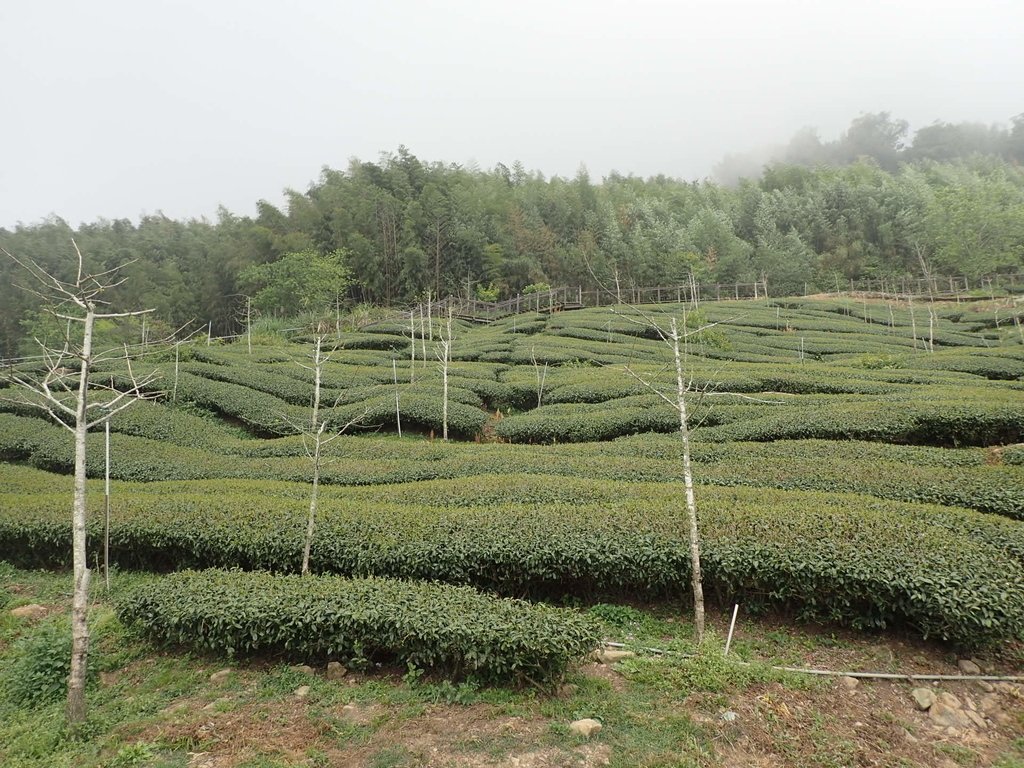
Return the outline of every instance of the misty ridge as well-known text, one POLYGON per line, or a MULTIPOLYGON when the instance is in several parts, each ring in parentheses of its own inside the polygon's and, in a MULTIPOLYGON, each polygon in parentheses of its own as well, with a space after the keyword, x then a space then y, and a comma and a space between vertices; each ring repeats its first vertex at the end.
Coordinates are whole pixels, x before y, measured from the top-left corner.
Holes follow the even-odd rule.
POLYGON ((1008 127, 971 122, 951 123, 938 120, 915 131, 910 139, 908 121, 892 117, 890 112, 865 113, 854 119, 843 134, 831 141, 822 141, 816 128, 806 127, 795 133, 786 144, 728 154, 713 168, 713 177, 718 183, 734 186, 744 179, 759 179, 767 165, 795 165, 807 167, 827 166, 838 167, 867 159, 874 161, 882 169, 893 172, 903 163, 927 161, 946 162, 977 156, 995 157, 1014 164, 1024 163, 1024 113, 1013 116, 1008 127))
MULTIPOLYGON (((240 301, 267 317, 295 317, 314 310, 307 298, 284 288, 320 268, 350 275, 346 290, 333 298, 335 306, 410 306, 430 295, 502 299, 545 286, 582 288, 678 286, 693 281, 720 285, 761 283, 774 297, 826 289, 855 280, 931 275, 964 277, 974 285, 996 274, 1016 274, 1024 268, 1024 114, 1013 118, 1009 127, 937 123, 919 129, 908 142, 908 123, 882 112, 858 116, 839 138, 823 142, 813 130, 802 130, 770 156, 734 155, 721 162, 718 180, 685 181, 661 175, 644 179, 612 172, 596 183, 583 165, 573 178, 547 177, 518 163, 486 169, 418 158, 404 145, 373 162, 353 159, 344 170, 326 167, 305 191, 285 189, 283 205, 259 200, 255 216, 238 215, 221 206, 215 219, 176 220, 159 213, 131 219, 99 220, 75 228, 59 217, 0 231, 0 246, 19 257, 33 259, 52 274, 64 275, 73 265, 71 238, 75 238, 95 272, 126 263, 127 282, 111 294, 114 308, 149 307, 168 329, 202 325, 218 336, 238 332, 240 301), (267 274, 281 283, 268 292, 267 274)), ((45 323, 30 295, 16 289, 16 263, 0 258, 0 357, 24 351, 32 334, 45 332, 45 323)))

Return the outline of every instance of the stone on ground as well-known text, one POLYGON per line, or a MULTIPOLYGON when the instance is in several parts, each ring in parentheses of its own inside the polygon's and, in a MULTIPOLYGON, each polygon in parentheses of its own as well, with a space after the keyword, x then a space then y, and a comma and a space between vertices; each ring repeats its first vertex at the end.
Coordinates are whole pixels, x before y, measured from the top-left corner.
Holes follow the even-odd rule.
POLYGON ((598 652, 597 657, 598 661, 604 664, 612 664, 626 659, 635 657, 635 653, 631 651, 612 649, 605 649, 598 652))
POLYGON ((573 721, 569 727, 571 732, 588 739, 593 735, 601 731, 602 725, 599 721, 589 718, 573 721))
POLYGON ((225 682, 232 674, 233 670, 229 669, 223 669, 211 674, 209 679, 211 683, 218 684, 225 682))
POLYGON ((958 668, 961 673, 965 675, 979 675, 983 673, 977 662, 971 659, 960 659, 957 663, 958 668))
POLYGON ((36 620, 46 615, 47 611, 47 607, 36 604, 29 604, 15 608, 10 611, 11 615, 17 618, 26 618, 32 620, 36 620))
POLYGON ((920 687, 913 690, 911 694, 919 710, 926 711, 936 703, 936 695, 932 689, 924 687, 920 687))

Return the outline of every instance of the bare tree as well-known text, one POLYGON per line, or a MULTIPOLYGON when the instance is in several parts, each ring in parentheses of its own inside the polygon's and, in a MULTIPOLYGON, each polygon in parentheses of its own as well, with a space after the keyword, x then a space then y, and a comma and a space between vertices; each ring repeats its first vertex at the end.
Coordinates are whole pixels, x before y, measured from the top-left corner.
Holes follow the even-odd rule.
POLYGON ((439 340, 435 348, 435 354, 437 358, 442 376, 442 437, 444 441, 448 441, 448 376, 451 359, 452 331, 453 314, 451 306, 449 305, 445 327, 439 331, 439 340))
POLYGON ((303 575, 308 574, 311 549, 315 528, 319 502, 319 491, 321 470, 324 463, 324 449, 364 417, 368 411, 352 419, 338 428, 332 427, 330 419, 321 417, 321 405, 322 383, 324 368, 331 358, 331 352, 324 352, 324 344, 329 335, 326 326, 320 325, 314 335, 314 347, 310 366, 299 362, 299 366, 312 372, 314 376, 314 388, 311 409, 311 416, 309 424, 298 424, 289 422, 291 426, 301 433, 305 453, 312 463, 311 491, 302 558, 301 571, 303 575))
POLYGON ((239 294, 244 301, 244 304, 240 304, 235 314, 236 320, 244 326, 248 354, 252 355, 252 324, 254 319, 255 313, 252 303, 252 297, 243 294, 239 294))
POLYGON ((535 347, 531 347, 531 358, 534 368, 537 380, 537 408, 541 407, 543 394, 548 368, 548 364, 546 360, 542 368, 539 364, 535 352, 535 347))
MULTIPOLYGON (((695 631, 697 643, 703 643, 705 627, 704 599, 701 566, 701 552, 698 519, 692 469, 690 438, 690 417, 687 400, 694 384, 684 376, 684 352, 682 347, 687 337, 685 312, 681 329, 675 317, 670 317, 668 329, 664 329, 653 317, 644 314, 642 324, 653 328, 661 339, 671 350, 675 371, 675 389, 674 398, 665 394, 650 380, 642 376, 627 365, 625 370, 652 392, 656 394, 678 413, 680 435, 682 447, 682 464, 690 548, 691 570, 691 583, 693 595, 695 631)), ((632 318, 626 318, 633 322, 642 322, 632 318)), ((705 328, 700 328, 692 333, 699 333, 705 328)))
POLYGON ((90 576, 86 558, 86 437, 88 432, 139 400, 157 396, 144 391, 156 377, 156 372, 140 377, 135 374, 128 348, 97 352, 93 349, 95 321, 140 316, 152 311, 117 312, 101 311, 108 303, 100 298, 108 291, 125 281, 118 273, 125 265, 93 274, 86 271, 82 254, 76 243, 71 240, 78 260, 74 279, 66 282, 49 273, 33 260, 17 258, 4 249, 5 254, 21 266, 33 279, 34 287, 26 289, 43 300, 49 313, 68 324, 61 346, 53 346, 38 340, 44 361, 43 371, 37 377, 12 371, 11 379, 28 394, 17 402, 42 409, 74 435, 74 483, 72 517, 73 582, 71 671, 68 680, 66 716, 72 729, 81 724, 86 717, 85 684, 89 646, 88 607, 90 576), (90 381, 96 365, 117 360, 125 362, 127 369, 127 384, 121 388, 90 381), (80 327, 81 335, 71 333, 72 326, 80 327))
POLYGON ((414 308, 410 312, 410 329, 409 333, 410 343, 410 384, 414 383, 415 379, 416 340, 415 317, 416 313, 414 308))
POLYGON ((397 361, 393 357, 392 361, 393 367, 393 375, 395 390, 395 400, 397 435, 400 439, 402 435, 400 409, 400 393, 399 384, 397 376, 397 361))
POLYGON ((706 334, 719 323, 702 323, 693 329, 688 329, 688 314, 683 310, 681 323, 674 315, 667 318, 667 328, 653 316, 641 312, 635 306, 630 308, 635 316, 630 316, 614 309, 614 313, 634 323, 653 330, 670 351, 675 376, 672 389, 667 393, 657 386, 652 378, 643 376, 629 365, 625 365, 626 372, 671 407, 678 415, 682 454, 682 468, 690 548, 691 582, 693 596, 695 633, 698 645, 703 642, 705 630, 705 616, 701 559, 700 531, 692 466, 691 439, 691 414, 690 400, 696 397, 725 396, 736 397, 757 402, 776 402, 736 393, 711 391, 709 387, 698 388, 692 375, 687 375, 687 344, 689 339, 706 334))

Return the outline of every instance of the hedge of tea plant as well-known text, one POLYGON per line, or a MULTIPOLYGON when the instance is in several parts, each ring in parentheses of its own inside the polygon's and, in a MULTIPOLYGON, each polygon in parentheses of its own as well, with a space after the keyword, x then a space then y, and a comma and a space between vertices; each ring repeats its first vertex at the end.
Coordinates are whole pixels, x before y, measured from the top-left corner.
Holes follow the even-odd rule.
MULTIPOLYGON (((751 609, 778 608, 806 617, 864 627, 904 626, 923 635, 969 645, 1024 636, 1024 525, 1000 517, 947 508, 885 501, 865 496, 743 488, 701 488, 700 505, 706 588, 720 602, 738 600, 751 609)), ((652 599, 687 594, 689 555, 677 484, 635 484, 539 476, 480 476, 470 486, 458 479, 382 487, 324 488, 312 556, 314 570, 352 576, 375 576, 465 584, 510 595, 589 598, 627 595, 652 599)), ((119 494, 111 534, 111 557, 122 568, 156 570, 214 567, 297 571, 305 526, 306 489, 303 485, 219 482, 187 487, 181 483, 151 484, 119 494)), ((0 496, 0 550, 20 566, 65 566, 70 534, 65 493, 0 496)), ((90 524, 91 559, 99 551, 101 518, 93 514, 90 524)))
MULTIPOLYGON (((1021 519, 1024 514, 1024 479, 1017 450, 949 449, 858 441, 784 440, 767 443, 694 442, 695 476, 701 485, 742 486, 863 493, 891 500, 935 503, 974 509, 1021 519)), ((567 451, 563 446, 445 443, 363 434, 353 434, 329 445, 320 481, 329 485, 375 485, 496 474, 527 474, 654 482, 679 477, 682 456, 677 435, 647 433, 608 442, 580 444, 567 451)), ((111 475, 115 480, 140 482, 224 478, 308 481, 311 468, 298 435, 271 440, 227 439, 218 447, 209 449, 113 433, 111 475)), ((40 419, 0 414, 0 458, 68 475, 74 467, 70 434, 40 419)), ((103 437, 97 432, 86 441, 89 476, 103 476, 103 437)), ((0 479, 11 476, 12 468, 0 465, 0 479)), ((385 418, 390 418, 390 400, 382 403, 385 418)))
POLYGON ((138 586, 119 603, 119 616, 157 641, 227 656, 275 655, 298 660, 340 659, 346 663, 376 661, 429 670, 437 669, 457 678, 541 684, 558 680, 569 666, 597 648, 600 637, 596 620, 580 612, 483 594, 469 587, 374 578, 348 578, 318 575, 301 576, 239 571, 209 570, 177 572, 138 586))

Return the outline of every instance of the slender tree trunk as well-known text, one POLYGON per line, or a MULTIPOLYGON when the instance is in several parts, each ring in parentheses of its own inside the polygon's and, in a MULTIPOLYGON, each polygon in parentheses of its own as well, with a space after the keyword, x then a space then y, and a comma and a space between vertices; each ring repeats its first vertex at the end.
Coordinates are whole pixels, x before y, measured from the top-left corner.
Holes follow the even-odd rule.
POLYGON ((319 432, 319 408, 321 392, 321 382, 323 362, 321 357, 322 343, 322 336, 318 333, 315 338, 314 361, 314 388, 311 419, 311 427, 314 432, 319 432))
POLYGON ((88 616, 88 601, 90 578, 86 555, 86 452, 88 384, 91 364, 94 311, 91 303, 86 311, 74 433, 75 445, 75 462, 73 516, 73 572, 72 643, 71 667, 68 682, 66 713, 69 725, 73 728, 84 722, 86 715, 85 686, 89 643, 88 616))
POLYGON ((395 389, 396 417, 397 433, 399 438, 402 438, 402 433, 400 413, 400 393, 398 385, 397 372, 397 361, 393 358, 393 373, 395 389))
POLYGON ((301 574, 306 576, 309 572, 309 565, 312 541, 315 528, 315 521, 318 508, 319 484, 323 427, 321 424, 321 428, 315 435, 312 484, 308 519, 302 559, 301 574))
POLYGON ((908 299, 911 322, 913 343, 913 347, 916 351, 918 342, 916 330, 916 322, 912 297, 908 295, 908 299))
POLYGON ((448 370, 451 358, 450 354, 452 341, 452 310, 449 306, 446 327, 446 332, 440 335, 440 348, 438 356, 441 364, 442 382, 442 439, 447 442, 448 438, 448 370))
POLYGON ((427 350, 426 349, 426 324, 422 304, 419 309, 420 315, 420 329, 421 351, 421 363, 422 367, 426 367, 427 350))
MULTIPOLYGON (((427 319, 429 340, 433 343, 433 334, 432 311, 432 297, 430 292, 428 290, 427 297, 427 319)), ((439 293, 436 297, 439 298, 439 293)))
POLYGON ((176 393, 178 385, 179 371, 179 350, 180 342, 176 342, 174 346, 174 376, 172 392, 172 403, 176 403, 176 393))
POLYGON ((410 310, 410 341, 411 345, 410 356, 410 384, 414 383, 415 371, 416 335, 415 337, 415 309, 410 310))
POLYGON ((323 338, 322 334, 318 333, 315 338, 314 359, 314 390, 312 407, 311 428, 314 434, 313 474, 310 500, 309 513, 304 544, 301 571, 303 575, 309 573, 309 563, 312 540, 315 528, 315 520, 318 506, 319 480, 323 434, 326 423, 319 423, 319 413, 323 360, 321 352, 323 338))
POLYGON ((680 346, 680 335, 675 318, 671 318, 671 338, 677 377, 677 398, 680 423, 680 433, 683 450, 683 475, 687 509, 690 544, 695 631, 697 644, 704 642, 705 618, 700 555, 700 539, 692 471, 686 397, 687 385, 685 381, 680 346))
POLYGON ((104 493, 104 577, 106 590, 109 591, 110 587, 109 560, 110 522, 110 423, 109 419, 104 422, 105 448, 104 493))

